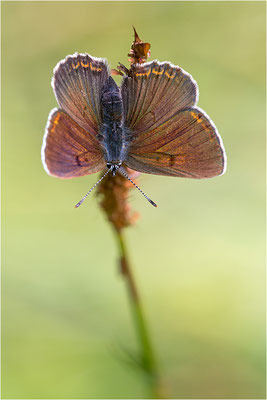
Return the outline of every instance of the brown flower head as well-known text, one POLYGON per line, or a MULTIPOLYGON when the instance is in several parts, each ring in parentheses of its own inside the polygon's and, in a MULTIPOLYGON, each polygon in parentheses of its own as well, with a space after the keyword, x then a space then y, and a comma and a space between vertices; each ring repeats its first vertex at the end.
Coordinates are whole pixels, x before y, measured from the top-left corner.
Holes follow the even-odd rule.
MULTIPOLYGON (((129 58, 128 60, 130 64, 130 66, 137 63, 142 64, 146 62, 148 57, 150 57, 151 54, 150 49, 150 43, 144 42, 141 40, 136 31, 134 27, 133 26, 134 34, 134 40, 131 46, 131 48, 129 54, 128 53, 129 58)), ((111 75, 119 75, 123 76, 124 74, 129 75, 129 70, 122 64, 120 62, 116 69, 112 69, 111 71, 111 75)))
MULTIPOLYGON (((133 213, 130 206, 128 202, 128 194, 130 189, 134 187, 131 182, 119 173, 117 173, 115 177, 110 174, 108 174, 106 178, 102 180, 98 187, 97 194, 100 198, 100 206, 104 211, 108 219, 117 231, 120 231, 124 228, 133 225, 139 217, 139 213, 133 213)), ((133 180, 139 175, 139 173, 128 168, 124 168, 129 177, 133 180)))
POLYGON ((146 62, 147 58, 150 57, 151 52, 150 51, 150 43, 146 43, 141 40, 138 35, 134 27, 133 26, 134 34, 134 40, 132 44, 131 49, 128 55, 130 57, 128 60, 131 66, 132 65, 136 63, 142 64, 142 63, 146 62))

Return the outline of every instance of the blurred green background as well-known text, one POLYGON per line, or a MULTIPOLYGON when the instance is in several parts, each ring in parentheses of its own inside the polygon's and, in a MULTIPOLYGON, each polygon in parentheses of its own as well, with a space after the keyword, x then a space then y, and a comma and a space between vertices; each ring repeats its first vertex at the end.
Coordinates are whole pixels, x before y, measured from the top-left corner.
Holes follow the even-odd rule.
POLYGON ((228 158, 228 170, 224 176, 208 180, 199 181, 144 175, 139 178, 140 187, 160 205, 156 210, 135 190, 131 191, 130 201, 132 208, 140 213, 140 221, 127 231, 127 240, 135 275, 139 286, 153 342, 170 398, 265 398, 265 284, 264 280, 265 244, 265 2, 2 2, 2 184, 3 206, 2 321, 2 398, 147 398, 149 394, 141 373, 121 361, 121 347, 136 351, 137 345, 125 284, 118 272, 116 243, 112 232, 93 195, 80 209, 74 209, 74 205, 96 181, 96 175, 65 181, 49 177, 42 168, 40 150, 48 113, 56 104, 50 82, 54 65, 67 55, 76 52, 87 52, 98 57, 106 57, 113 68, 120 62, 127 64, 127 55, 133 37, 131 24, 135 26, 142 39, 151 43, 151 59, 168 60, 190 72, 199 84, 200 96, 199 105, 211 116, 223 138, 228 158))

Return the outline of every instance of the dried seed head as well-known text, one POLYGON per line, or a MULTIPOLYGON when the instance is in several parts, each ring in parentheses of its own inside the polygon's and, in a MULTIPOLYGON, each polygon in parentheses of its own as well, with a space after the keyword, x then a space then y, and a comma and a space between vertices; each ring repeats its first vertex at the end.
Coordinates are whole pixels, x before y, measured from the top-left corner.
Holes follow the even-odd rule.
POLYGON ((141 40, 138 35, 134 27, 133 26, 134 34, 134 40, 132 44, 131 49, 128 55, 130 57, 128 60, 131 66, 132 65, 136 63, 142 64, 142 63, 146 62, 147 58, 150 57, 150 43, 146 43, 141 40))
MULTIPOLYGON (((139 216, 139 213, 133 213, 128 202, 128 198, 129 190, 133 188, 132 184, 123 176, 118 172, 115 177, 110 174, 109 173, 106 177, 99 185, 97 190, 97 194, 100 200, 100 206, 104 211, 108 219, 117 231, 120 231, 124 228, 135 224, 139 216)), ((129 169, 129 168, 125 168, 126 172, 133 181, 140 174, 135 171, 129 169)))
MULTIPOLYGON (((134 34, 134 40, 131 46, 131 48, 129 54, 128 54, 130 66, 137 63, 142 64, 146 62, 148 57, 150 57, 151 54, 150 49, 150 43, 146 43, 141 40, 138 35, 134 27, 133 26, 134 34)), ((111 71, 111 75, 129 75, 129 70, 122 64, 120 62, 116 69, 112 69, 111 71)))

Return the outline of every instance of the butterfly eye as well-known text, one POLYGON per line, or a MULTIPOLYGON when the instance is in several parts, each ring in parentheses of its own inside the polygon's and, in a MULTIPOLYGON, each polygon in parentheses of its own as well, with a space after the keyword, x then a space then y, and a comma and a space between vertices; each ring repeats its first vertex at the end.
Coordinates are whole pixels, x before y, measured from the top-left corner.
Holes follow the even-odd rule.
POLYGON ((109 167, 109 170, 112 166, 112 164, 111 163, 107 163, 106 165, 108 169, 109 167))

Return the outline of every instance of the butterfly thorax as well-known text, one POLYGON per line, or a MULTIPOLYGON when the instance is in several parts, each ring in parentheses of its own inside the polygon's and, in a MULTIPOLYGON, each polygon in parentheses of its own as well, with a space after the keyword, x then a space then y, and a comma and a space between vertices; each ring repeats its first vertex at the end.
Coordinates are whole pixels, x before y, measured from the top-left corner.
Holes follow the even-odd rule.
POLYGON ((102 90, 101 100, 102 118, 102 124, 100 127, 100 136, 103 147, 105 159, 107 163, 107 167, 112 169, 113 176, 115 175, 117 170, 125 159, 126 157, 126 149, 124 137, 123 116, 123 104, 120 89, 111 77, 109 77, 102 90))

